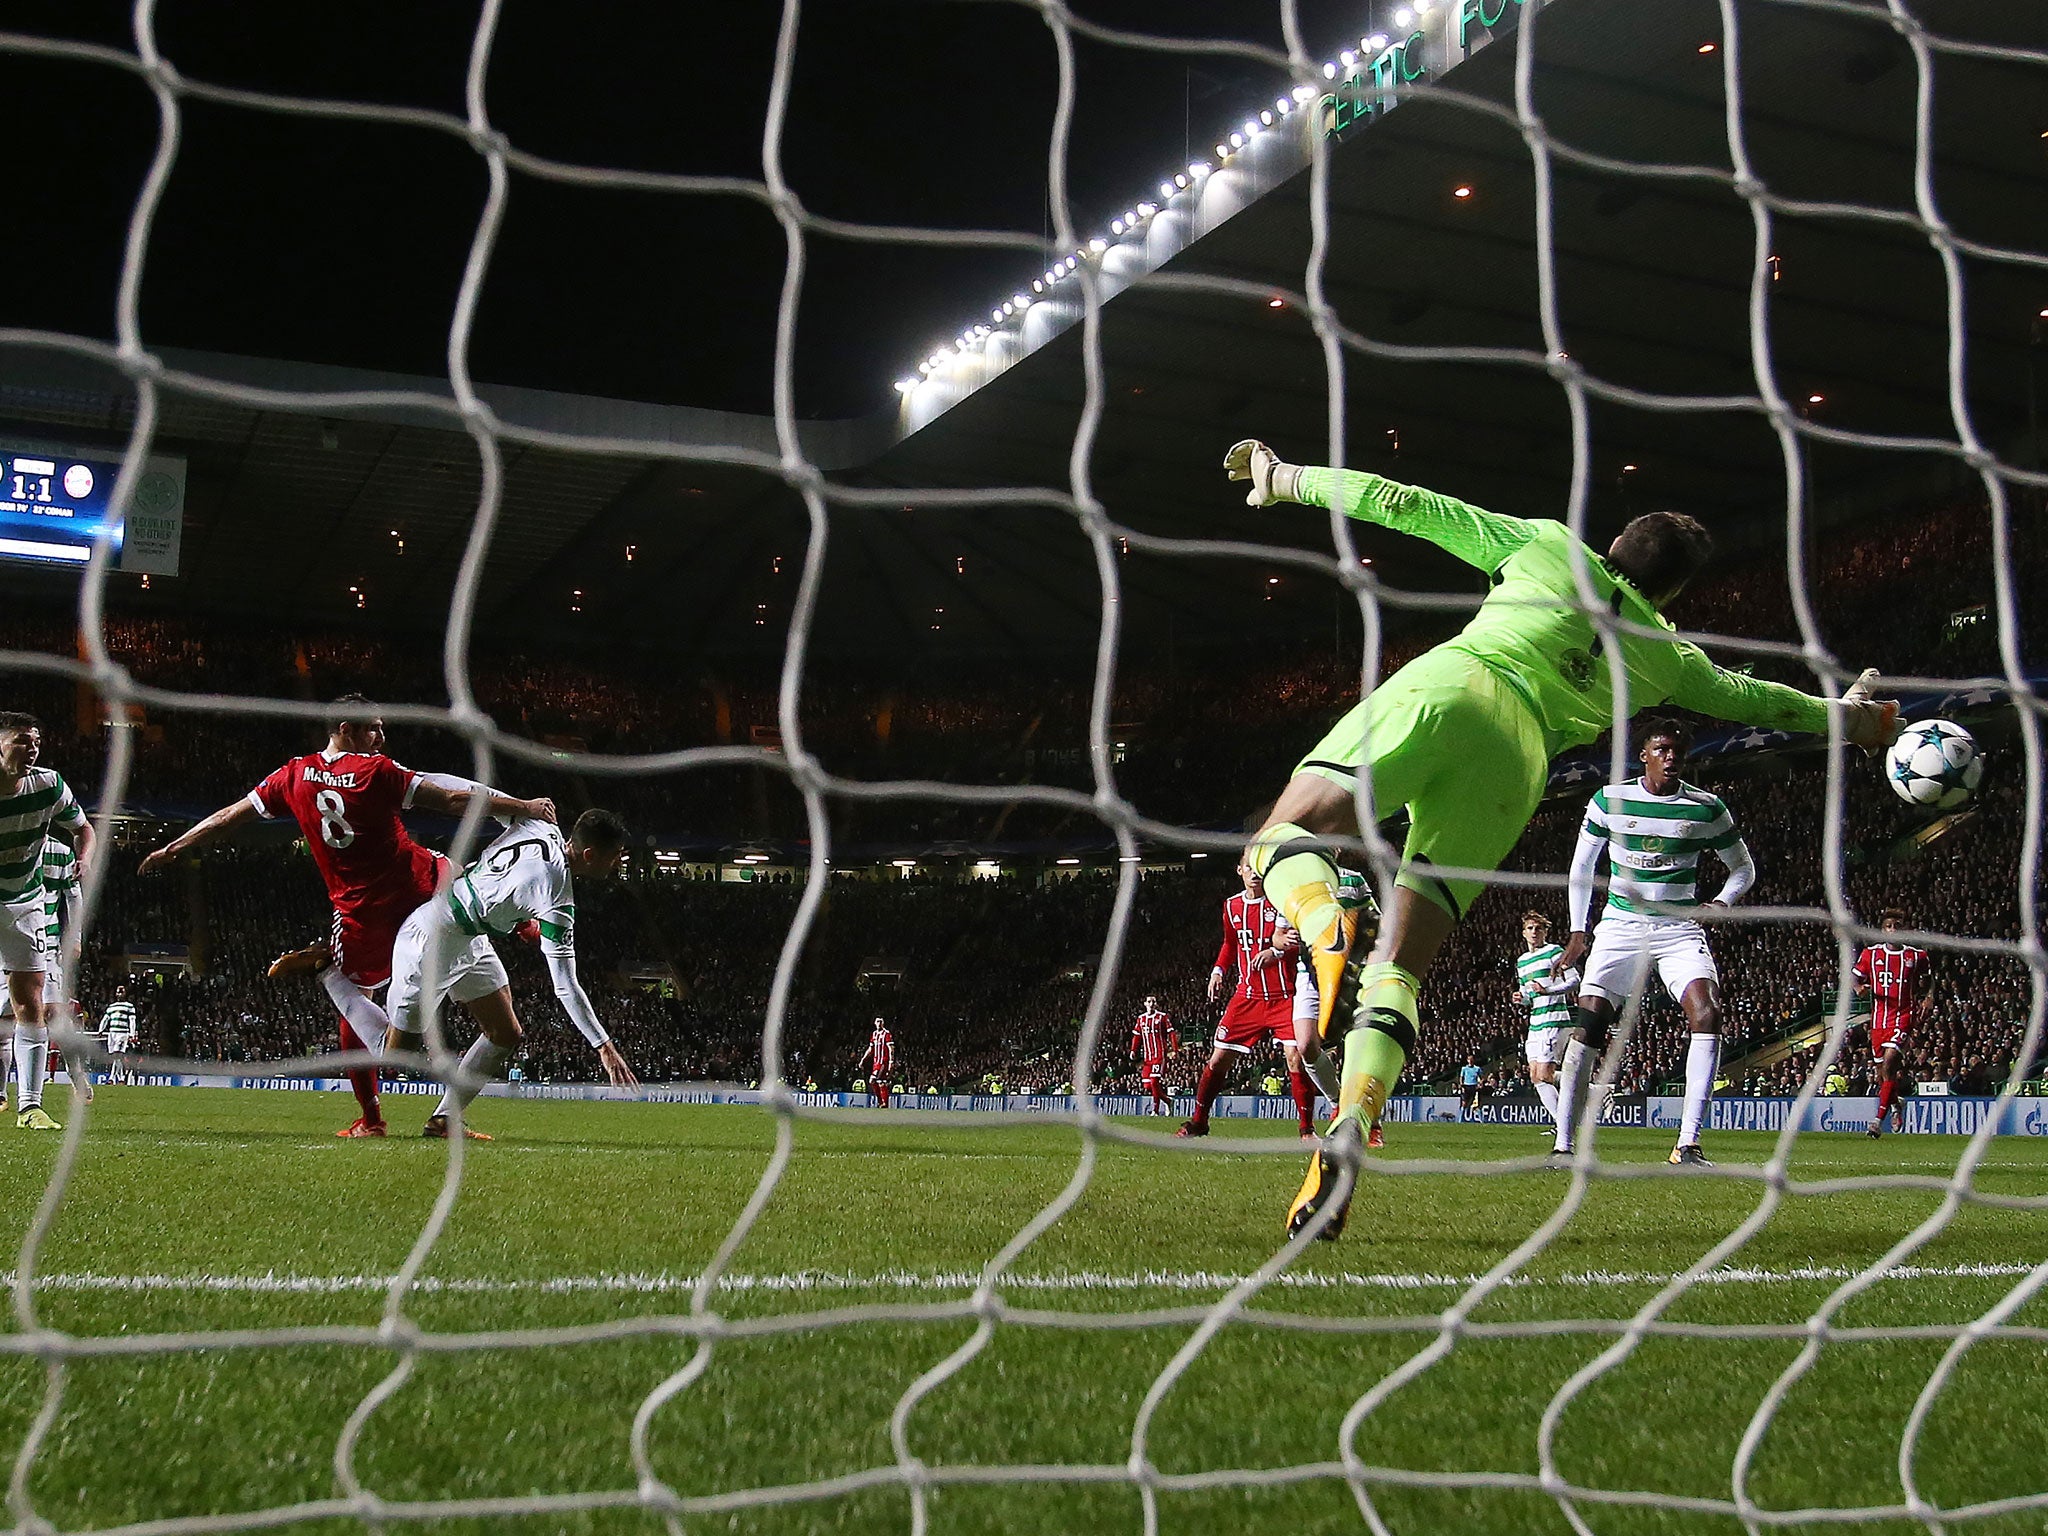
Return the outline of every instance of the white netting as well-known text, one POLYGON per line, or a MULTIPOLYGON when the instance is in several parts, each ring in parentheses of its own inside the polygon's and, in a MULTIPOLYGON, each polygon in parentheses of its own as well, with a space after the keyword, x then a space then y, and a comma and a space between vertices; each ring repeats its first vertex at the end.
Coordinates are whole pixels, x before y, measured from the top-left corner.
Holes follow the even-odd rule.
MULTIPOLYGON (((1791 1176, 1797 1111, 1762 1166, 1725 1166, 1719 1176, 1756 1187, 1755 1207, 1696 1263, 1658 1281, 1654 1296, 1626 1321, 1499 1321, 1478 1317, 1581 1209, 1599 1179, 1644 1176, 1642 1168, 1601 1162, 1588 1135, 1556 1212, 1442 1309, 1387 1317, 1258 1309, 1309 1240, 1293 1241, 1213 1304, 1141 1311, 1047 1311, 1011 1300, 1010 1267, 1089 1190, 1103 1141, 1173 1146, 1097 1113, 1090 1081, 1137 891, 1139 839, 1222 852, 1235 844, 1152 821, 1119 793, 1110 736, 1121 610, 1119 545, 1185 560, 1255 558, 1332 577, 1354 594, 1367 634, 1364 687, 1378 681, 1382 607, 1464 610, 1469 599, 1383 586, 1334 514, 1330 556, 1243 542, 1171 540, 1120 525, 1091 487, 1090 451, 1105 409, 1101 303, 1131 280, 1263 304, 1268 285, 1195 275, 1117 274, 1086 258, 1074 265, 1086 389, 1066 484, 957 492, 858 489, 832 480, 806 456, 794 406, 793 360, 807 241, 816 236, 1086 256, 1066 184, 1078 41, 1225 57, 1283 70, 1311 94, 1327 89, 1325 62, 1308 48, 1293 4, 1279 8, 1286 55, 1240 42, 1141 35, 1088 22, 1054 0, 1033 3, 1057 51, 1059 92, 1049 154, 1051 240, 1009 232, 862 226, 813 215, 784 177, 782 155, 802 8, 784 6, 757 180, 629 172, 561 163, 520 150, 491 124, 484 89, 501 7, 485 0, 470 53, 466 115, 264 94, 186 78, 157 49, 155 5, 137 0, 131 51, 9 33, 0 45, 23 68, 54 58, 130 73, 147 85, 161 113, 155 157, 130 219, 112 347, 67 334, 0 329, 0 345, 70 354, 118 369, 132 382, 137 404, 115 503, 126 506, 152 444, 165 392, 324 417, 393 409, 428 414, 468 433, 482 466, 481 492, 448 616, 443 660, 450 707, 389 705, 392 721, 454 730, 473 745, 475 776, 491 782, 503 759, 546 765, 557 754, 494 726, 471 691, 471 619, 500 513, 506 445, 740 466, 778 478, 801 497, 811 526, 780 679, 781 752, 739 747, 579 759, 582 773, 625 777, 744 764, 786 775, 807 809, 811 868, 774 976, 760 1052, 776 1146, 752 1196, 681 1310, 592 1325, 449 1334, 424 1330, 407 1309, 464 1181, 465 1147, 454 1139, 438 1201, 387 1294, 381 1325, 73 1337, 39 1320, 38 1260, 92 1120, 79 1108, 13 1274, 16 1329, 5 1350, 47 1366, 46 1395, 15 1456, 8 1501, 19 1529, 54 1529, 30 1496, 36 1467, 65 1402, 67 1367, 82 1359, 335 1345, 396 1353, 396 1366, 351 1414, 334 1448, 335 1498, 229 1515, 164 1519, 126 1528, 168 1533, 262 1528, 329 1516, 369 1523, 632 1508, 682 1518, 886 1488, 907 1490, 914 1532, 926 1528, 928 1490, 955 1484, 1113 1483, 1138 1490, 1148 1534, 1161 1526, 1160 1494, 1342 1479, 1371 1530, 1385 1530, 1374 1496, 1383 1487, 1518 1490, 1550 1497, 1576 1531, 1591 1530, 1581 1508, 1607 1504, 1733 1517, 1745 1527, 1904 1519, 1938 1532, 1966 1520, 2048 1506, 2048 1489, 1965 1508, 1937 1508, 1914 1477, 1922 1429, 1965 1352, 1988 1339, 2045 1337, 2011 1321, 2048 1281, 2048 1262, 2019 1269, 1999 1303, 1969 1323, 1853 1328, 1835 1322, 1849 1304, 1911 1263, 1967 1205, 2039 1211, 2048 1200, 1977 1188, 1999 1117, 1987 1115, 1946 1172, 1802 1181, 1791 1176), (1100 819, 1123 855, 1109 930, 1073 1061, 1081 1150, 1067 1185, 989 1259, 965 1298, 723 1317, 717 1304, 737 1256, 792 1163, 796 1119, 832 1113, 799 1105, 784 1077, 784 1030, 795 972, 826 887, 833 797, 1054 805, 1100 819), (467 144, 490 178, 447 339, 448 396, 415 392, 303 393, 247 387, 167 366, 143 336, 138 303, 154 219, 172 170, 189 100, 326 119, 410 125, 467 144), (1064 507, 1092 545, 1103 600, 1089 736, 1095 792, 842 778, 806 747, 802 713, 808 646, 835 515, 880 505, 1064 507), (678 448, 637 437, 553 432, 507 420, 480 397, 469 368, 470 334, 514 172, 587 188, 751 198, 773 214, 789 242, 775 353, 775 450, 678 448), (363 1431, 427 1356, 632 1338, 695 1341, 690 1362, 647 1393, 632 1424, 637 1484, 565 1495, 394 1502, 363 1482, 355 1458, 363 1431), (884 1322, 973 1324, 967 1341, 916 1378, 889 1419, 895 1462, 831 1479, 686 1496, 657 1472, 651 1446, 659 1411, 703 1380, 721 1342, 884 1322), (1082 1465, 928 1464, 915 1451, 918 1411, 1008 1328, 1109 1329, 1186 1327, 1186 1341, 1144 1393, 1125 1461, 1082 1465), (1651 1338, 1797 1342, 1801 1346, 1751 1416, 1720 1498, 1572 1484, 1558 1466, 1558 1428, 1568 1409, 1651 1338), (1356 1397, 1336 1443, 1284 1466, 1163 1471, 1148 1454, 1157 1411, 1224 1329, 1249 1317, 1265 1327, 1338 1335, 1416 1335, 1424 1346, 1356 1397), (1949 1341, 1918 1388, 1897 1459, 1903 1498, 1884 1506, 1764 1509, 1750 1497, 1750 1468, 1774 1417, 1832 1339, 1949 1341), (1541 1418, 1537 1471, 1430 1473, 1372 1463, 1357 1445, 1373 1413, 1468 1341, 1562 1335, 1613 1339, 1557 1392, 1541 1418), (1666 1316, 1796 1198, 1885 1190, 1927 1192, 1936 1208, 1797 1325, 1680 1324, 1666 1316)), ((1313 245, 1294 300, 1315 327, 1326 372, 1330 463, 1346 462, 1346 370, 1356 359, 1461 361, 1548 376, 1569 407, 1574 465, 1566 520, 1583 533, 1592 465, 1589 412, 1597 399, 1656 413, 1754 412, 1775 434, 1783 455, 1785 559, 1800 645, 1702 635, 1736 653, 1797 657, 1832 694, 1857 670, 1825 646, 1809 597, 1805 443, 1947 455, 1977 479, 1991 516, 2001 674, 1991 679, 1891 679, 1892 686, 1998 685, 2015 702, 2026 796, 2016 941, 1915 934, 1931 950, 2001 956, 2029 969, 2032 998, 2007 1100, 2041 1040, 2048 979, 2038 914, 2043 771, 2040 702, 2022 667, 2012 496, 2048 477, 2004 460, 1982 442, 1967 394, 1964 259, 2048 271, 2048 256, 1966 240, 1945 222, 1932 168, 1936 63, 1948 55, 2048 68, 2048 53, 1948 38, 1924 26, 1904 1, 1769 0, 1888 26, 1909 53, 1918 88, 1914 212, 1779 197, 1751 165, 1737 0, 1718 0, 1727 164, 1632 164, 1570 145, 1545 129, 1538 89, 1539 4, 1520 9, 1512 107, 1433 82, 1394 85, 1514 127, 1531 157, 1543 348, 1432 349, 1377 341, 1326 298, 1331 140, 1304 133, 1313 245), (1749 310, 1753 389, 1729 395, 1659 395, 1601 380, 1575 361, 1559 313, 1551 188, 1558 165, 1734 193, 1755 222, 1749 310), (1768 303, 1776 222, 1789 216, 1865 222, 1918 231, 1945 273, 1950 437, 1900 439, 1814 421, 1780 390, 1768 303)), ((312 720, 319 710, 274 698, 203 695, 144 685, 109 654, 103 605, 109 571, 103 545, 81 587, 82 661, 13 651, 0 666, 90 682, 113 705, 312 720)), ((1828 776, 1824 906, 1747 909, 1739 921, 1820 924, 1834 935, 1843 976, 1870 932, 1845 899, 1842 836, 1845 757, 1838 740, 1828 776)), ((1485 1162, 1373 1162, 1366 1178, 1517 1174, 1526 1159, 1485 1162)), ((128 780, 130 733, 115 730, 102 797, 102 831, 128 780)), ((1798 1109, 1814 1097, 1849 1028, 1845 1000, 1803 1085, 1798 1109)), ((1237 1140, 1211 1146, 1296 1158, 1293 1144, 1237 1140)), ((1384 876, 1397 853, 1375 833, 1360 845, 1384 876)), ((1620 625, 1585 585, 1588 613, 1609 637, 1620 625)), ((1495 881, 1558 889, 1558 875, 1502 875, 1495 881)), ((456 1060, 437 1040, 432 1068, 445 1075, 456 1060)), ((85 893, 87 920, 100 896, 98 870, 85 893)), ((473 813, 454 851, 474 847, 473 813)))

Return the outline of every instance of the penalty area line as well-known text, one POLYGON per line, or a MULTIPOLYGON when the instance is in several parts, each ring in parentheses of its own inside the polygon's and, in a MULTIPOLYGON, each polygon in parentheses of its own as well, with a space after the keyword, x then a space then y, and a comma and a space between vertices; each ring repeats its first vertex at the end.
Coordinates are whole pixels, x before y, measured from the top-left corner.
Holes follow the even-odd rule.
MULTIPOLYGON (((289 1295, 302 1294, 383 1293, 393 1280, 387 1275, 304 1275, 271 1273, 247 1275, 98 1274, 86 1272, 55 1272, 34 1277, 35 1290, 49 1292, 289 1295)), ((909 1271, 846 1272, 807 1270, 782 1273, 735 1273, 720 1278, 720 1292, 971 1292, 980 1282, 979 1271, 924 1273, 909 1271)), ((693 1292, 697 1276, 661 1273, 622 1273, 540 1278, 419 1278, 411 1292, 425 1295, 588 1294, 656 1295, 693 1292)), ((1085 1271, 1005 1275, 998 1288, 1006 1292, 1227 1291, 1246 1277, 1224 1272, 1159 1270, 1122 1273, 1085 1271)), ((1328 1271, 1283 1273, 1267 1283, 1267 1290, 1303 1291, 1464 1289, 1482 1276, 1429 1273, 1328 1271)), ((1508 1289, 1592 1289, 1669 1284, 1679 1272, 1595 1270, 1547 1276, 1514 1276, 1502 1283, 1508 1289)), ((1779 1269, 1726 1267, 1698 1278, 1696 1285, 1758 1285, 1841 1281, 1864 1272, 1856 1265, 1813 1265, 1779 1269)), ((2034 1266, 2012 1262, 1946 1265, 1903 1265, 1882 1274, 1884 1280, 2007 1278, 2028 1274, 2034 1266)))

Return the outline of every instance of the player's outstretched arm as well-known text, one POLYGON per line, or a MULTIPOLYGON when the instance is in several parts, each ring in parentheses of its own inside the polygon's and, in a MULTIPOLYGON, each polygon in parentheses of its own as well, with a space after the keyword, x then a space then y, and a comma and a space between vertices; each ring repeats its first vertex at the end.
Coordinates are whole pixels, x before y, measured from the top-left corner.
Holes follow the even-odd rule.
POLYGON ((526 800, 511 796, 478 782, 455 775, 422 773, 418 777, 410 804, 414 807, 459 819, 477 795, 486 796, 486 814, 505 820, 539 820, 554 824, 557 820, 556 805, 550 797, 526 800))
MULTIPOLYGON (((185 851, 208 844, 224 835, 243 822, 257 817, 258 813, 254 805, 246 796, 213 813, 177 837, 147 855, 138 868, 138 873, 145 875, 166 867, 185 851)), ((81 861, 86 857, 85 851, 80 849, 81 861)))
POLYGON ((1264 443, 1249 438, 1234 445, 1223 462, 1230 479, 1251 481, 1246 503, 1257 508, 1284 501, 1312 504, 1426 539, 1481 570, 1495 571, 1535 536, 1535 526, 1525 520, 1493 513, 1426 489, 1405 485, 1375 474, 1284 463, 1264 443))
POLYGON ((1754 726, 1820 734, 1827 732, 1830 709, 1841 711, 1844 738, 1869 753, 1889 746, 1899 733, 1898 701, 1875 698, 1876 669, 1866 669, 1838 700, 1825 700, 1789 686, 1722 669, 1696 646, 1684 643, 1665 647, 1673 670, 1666 689, 1673 702, 1714 718, 1754 726))

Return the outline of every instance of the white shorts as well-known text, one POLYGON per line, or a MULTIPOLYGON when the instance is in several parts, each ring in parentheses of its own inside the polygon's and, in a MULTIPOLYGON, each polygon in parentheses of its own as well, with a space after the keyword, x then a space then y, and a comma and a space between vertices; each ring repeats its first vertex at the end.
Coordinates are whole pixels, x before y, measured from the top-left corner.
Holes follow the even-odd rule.
POLYGON ((1561 1061, 1569 1029, 1567 1025, 1530 1030, 1527 1034, 1525 1049, 1526 1061, 1531 1065, 1549 1064, 1554 1065, 1561 1061))
POLYGON ((1633 914, 1609 914, 1597 922, 1580 989, 1581 995, 1599 997, 1617 1005, 1625 1001, 1639 983, 1639 966, 1656 975, 1674 1000, 1679 1000, 1692 981, 1705 980, 1718 984, 1718 972, 1704 927, 1692 921, 1649 918, 1633 914))
POLYGON ((427 1020, 446 998, 467 1002, 490 994, 507 985, 507 972, 487 937, 467 935, 448 918, 442 901, 430 901, 408 916, 394 943, 391 978, 386 1008, 394 1030, 410 1035, 424 1034, 427 1020), (431 996, 426 993, 430 971, 437 984, 431 996))
POLYGON ((109 1054, 118 1054, 126 1052, 131 1049, 133 1042, 133 1032, 129 1030, 113 1030, 106 1034, 106 1048, 109 1054))
POLYGON ((14 902, 0 903, 0 969, 8 973, 46 972, 47 964, 44 943, 47 920, 42 891, 38 890, 31 895, 14 902))

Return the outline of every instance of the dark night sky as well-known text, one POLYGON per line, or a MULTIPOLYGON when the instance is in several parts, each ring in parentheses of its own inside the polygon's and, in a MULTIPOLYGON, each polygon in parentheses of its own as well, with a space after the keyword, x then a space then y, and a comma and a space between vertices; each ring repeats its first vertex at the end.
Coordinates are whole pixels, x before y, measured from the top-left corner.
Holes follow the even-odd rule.
MULTIPOLYGON (((413 127, 319 122, 187 100, 180 154, 149 251, 141 317, 149 344, 441 374, 448 318, 485 186, 483 160, 456 138, 413 127)), ((484 380, 752 412, 768 409, 784 235, 764 206, 746 199, 574 188, 518 175, 481 307, 472 367, 484 380)), ((805 8, 784 169, 809 208, 845 219, 1050 232, 1045 163, 1057 81, 1054 40, 1035 8, 957 0, 832 0, 805 8)), ((491 119, 522 149, 589 165, 756 177, 780 7, 507 0, 488 85, 491 119)), ((0 163, 16 213, 37 206, 33 237, 13 239, 1 321, 109 337, 125 222, 155 141, 156 107, 140 79, 101 66, 13 57, 13 100, 0 163)), ((460 111, 474 8, 405 0, 263 7, 163 0, 158 44, 183 75, 217 84, 460 111)), ((798 407, 807 416, 859 415, 889 403, 894 376, 1046 264, 1008 253, 862 244, 813 236, 799 328, 798 407)), ((1279 85, 1251 61, 1145 52, 1076 39, 1080 99, 1070 170, 1078 226, 1091 232, 1279 85)), ((1280 7, 1271 0, 1093 0, 1082 13, 1104 25, 1280 44, 1280 7)), ((51 0, 9 8, 11 28, 127 46, 126 7, 51 0)), ((1366 29, 1365 2, 1302 4, 1307 43, 1319 54, 1366 29)))

